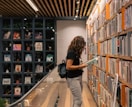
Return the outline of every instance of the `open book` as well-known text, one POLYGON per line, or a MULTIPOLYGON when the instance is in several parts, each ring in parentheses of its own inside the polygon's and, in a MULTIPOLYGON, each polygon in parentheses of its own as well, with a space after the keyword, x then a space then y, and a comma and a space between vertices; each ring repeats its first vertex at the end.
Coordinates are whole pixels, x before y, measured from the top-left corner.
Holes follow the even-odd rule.
POLYGON ((98 60, 98 57, 96 57, 92 59, 87 61, 86 63, 88 64, 92 64, 98 60))

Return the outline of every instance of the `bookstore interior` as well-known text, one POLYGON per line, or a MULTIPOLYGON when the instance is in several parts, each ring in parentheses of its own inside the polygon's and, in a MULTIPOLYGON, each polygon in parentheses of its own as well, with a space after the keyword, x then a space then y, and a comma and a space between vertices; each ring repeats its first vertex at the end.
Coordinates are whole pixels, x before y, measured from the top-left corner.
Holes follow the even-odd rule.
POLYGON ((70 0, 54 0, 54 2, 49 1, 45 0, 20 0, 21 1, 13 0, 1 0, 0 3, 0 54, 0 81, 0 104, 1 102, 1 98, 6 100, 8 103, 12 103, 16 101, 22 97, 26 93, 40 80, 46 75, 48 74, 49 70, 54 68, 56 65, 56 32, 55 34, 56 26, 56 21, 59 19, 64 20, 70 16, 74 15, 75 16, 73 20, 77 21, 79 16, 87 16, 81 20, 86 20, 87 44, 88 53, 87 54, 87 60, 93 59, 94 55, 98 57, 98 61, 87 68, 88 74, 87 76, 88 80, 88 86, 98 107, 132 107, 132 0, 70 0), (31 1, 33 1, 40 10, 34 10, 29 5, 31 1), (74 11, 77 7, 77 10, 72 14, 70 10, 74 11), (85 7, 89 9, 83 8, 85 7))

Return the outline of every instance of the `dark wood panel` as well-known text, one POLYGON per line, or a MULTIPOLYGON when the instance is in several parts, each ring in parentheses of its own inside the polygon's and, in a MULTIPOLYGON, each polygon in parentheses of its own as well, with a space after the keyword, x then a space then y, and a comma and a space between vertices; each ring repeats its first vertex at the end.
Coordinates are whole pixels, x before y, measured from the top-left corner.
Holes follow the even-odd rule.
POLYGON ((0 0, 0 15, 5 16, 37 16, 35 15, 39 16, 54 17, 74 17, 76 15, 84 17, 88 17, 94 5, 97 0, 79 0, 79 3, 78 5, 77 2, 78 0, 32 0, 33 2, 37 7, 39 11, 35 12, 31 7, 26 1, 27 0, 0 0), (79 10, 77 14, 76 9, 80 9, 79 10))

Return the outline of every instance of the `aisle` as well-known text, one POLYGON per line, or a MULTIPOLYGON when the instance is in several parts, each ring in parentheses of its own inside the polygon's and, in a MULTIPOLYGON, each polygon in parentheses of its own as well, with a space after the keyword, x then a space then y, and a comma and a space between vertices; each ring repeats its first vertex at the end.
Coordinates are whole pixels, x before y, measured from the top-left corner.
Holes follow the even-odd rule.
POLYGON ((97 106, 90 92, 86 83, 84 83, 83 86, 83 91, 82 95, 83 99, 83 106, 81 107, 97 107, 97 106))
MULTIPOLYGON (((72 96, 68 87, 67 88, 67 83, 64 81, 59 81, 57 82, 51 83, 47 83, 45 82, 39 86, 37 90, 33 91, 30 96, 27 97, 25 101, 26 101, 25 104, 26 107, 72 107, 72 96), (28 105, 27 103, 28 102, 28 105)), ((82 91, 83 102, 82 107, 97 107, 89 90, 86 83, 83 83, 83 93, 82 91)))
MULTIPOLYGON (((23 107, 72 107, 72 96, 68 87, 67 86, 66 79, 61 79, 58 74, 57 69, 58 68, 55 68, 53 73, 53 70, 48 77, 41 82, 40 85, 37 86, 24 100, 24 104, 25 106, 23 107)), ((95 102, 94 101, 92 96, 87 86, 87 84, 85 81, 83 84, 83 90, 82 94, 83 102, 82 107, 97 107, 95 102)))
MULTIPOLYGON (((61 82, 60 85, 59 89, 60 88, 59 92, 60 98, 60 99, 58 103, 58 106, 56 107, 72 107, 72 96, 70 92, 69 88, 67 88, 67 84, 65 82, 61 82)), ((82 94, 83 102, 82 107, 97 107, 95 102, 88 88, 86 83, 83 83, 83 90, 82 94)))

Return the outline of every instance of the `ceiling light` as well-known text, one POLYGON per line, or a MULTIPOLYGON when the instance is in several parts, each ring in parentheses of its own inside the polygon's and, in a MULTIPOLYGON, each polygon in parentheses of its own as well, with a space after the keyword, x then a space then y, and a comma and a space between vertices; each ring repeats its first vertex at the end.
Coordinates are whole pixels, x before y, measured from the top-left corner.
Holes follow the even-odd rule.
POLYGON ((75 18, 72 20, 76 20, 76 18, 75 18))
POLYGON ((80 11, 77 9, 76 12, 77 13, 80 11))
POLYGON ((79 4, 81 2, 78 0, 76 2, 76 4, 79 4))
POLYGON ((75 18, 78 18, 78 15, 76 15, 75 18))
POLYGON ((26 1, 34 10, 35 11, 36 11, 37 13, 38 9, 35 5, 31 0, 26 0, 26 1))
POLYGON ((25 22, 27 19, 28 18, 24 18, 25 22))

